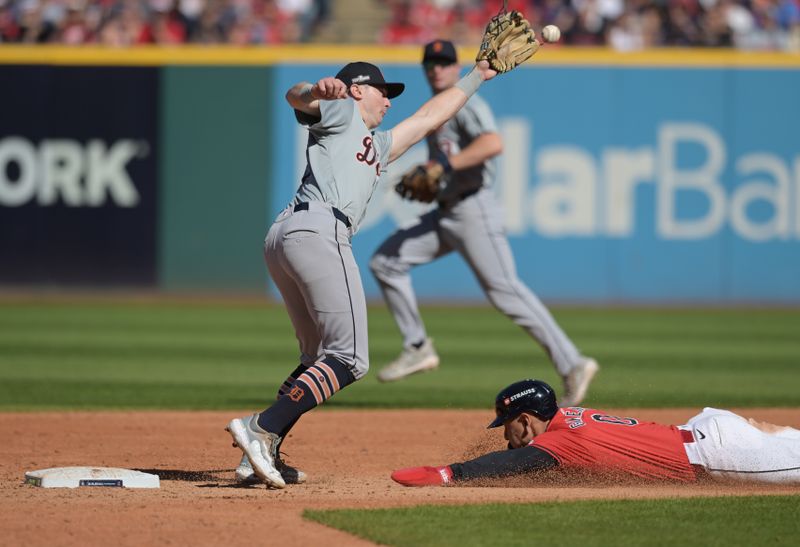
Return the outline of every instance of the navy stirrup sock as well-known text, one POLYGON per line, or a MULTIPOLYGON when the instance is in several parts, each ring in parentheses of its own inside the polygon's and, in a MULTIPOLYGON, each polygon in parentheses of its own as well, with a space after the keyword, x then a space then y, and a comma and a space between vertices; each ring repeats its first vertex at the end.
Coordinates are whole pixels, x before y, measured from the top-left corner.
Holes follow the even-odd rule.
POLYGON ((281 396, 274 404, 259 415, 258 425, 265 430, 284 436, 301 415, 326 401, 334 394, 355 381, 355 377, 346 366, 334 358, 326 357, 325 359, 310 366, 299 374, 291 388, 281 396))
POLYGON ((300 364, 286 379, 280 387, 277 394, 277 399, 289 392, 294 383, 299 376, 308 369, 308 366, 300 364))

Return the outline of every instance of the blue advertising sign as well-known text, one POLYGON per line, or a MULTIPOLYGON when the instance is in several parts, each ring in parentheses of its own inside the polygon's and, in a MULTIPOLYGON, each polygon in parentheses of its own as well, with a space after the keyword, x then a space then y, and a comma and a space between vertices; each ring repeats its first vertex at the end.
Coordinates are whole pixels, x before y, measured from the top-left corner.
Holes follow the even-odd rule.
MULTIPOLYGON (((800 103, 800 69, 585 67, 559 67, 530 65, 483 85, 479 92, 494 109, 504 141, 497 194, 506 211, 507 229, 520 276, 541 298, 585 302, 800 302, 800 103)), ((368 298, 381 296, 367 266, 371 254, 397 226, 410 223, 425 207, 403 201, 391 191, 401 172, 426 159, 425 148, 419 144, 392 165, 373 196, 367 216, 353 243, 368 298)), ((305 131, 297 125, 291 110, 284 102, 274 116, 277 156, 286 160, 274 163, 274 215, 292 198, 304 166, 305 131)), ((479 286, 459 256, 450 256, 412 272, 420 299, 483 299, 479 286)), ((430 95, 420 67, 387 65, 384 69, 387 80, 406 82, 406 92, 395 100, 381 128, 389 128, 415 111, 430 95)), ((276 66, 278 94, 300 80, 312 81, 335 73, 339 67, 330 65, 276 66)))

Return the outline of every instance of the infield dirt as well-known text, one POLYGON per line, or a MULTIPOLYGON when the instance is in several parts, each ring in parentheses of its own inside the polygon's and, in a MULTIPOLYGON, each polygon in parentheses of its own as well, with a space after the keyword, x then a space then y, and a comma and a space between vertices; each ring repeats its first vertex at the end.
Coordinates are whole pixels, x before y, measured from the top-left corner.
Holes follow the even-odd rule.
MULTIPOLYGON (((236 412, 85 412, 0 414, 1 457, 0 544, 20 546, 174 545, 371 545, 355 537, 302 519, 303 509, 388 507, 423 504, 508 503, 601 498, 605 499, 742 495, 800 494, 800 487, 773 487, 753 485, 595 484, 556 483, 541 485, 509 480, 491 487, 403 488, 389 479, 391 470, 402 467, 446 464, 505 447, 501 431, 484 429, 491 416, 491 411, 426 411, 422 410, 370 411, 320 409, 305 416, 285 444, 286 461, 308 472, 309 482, 280 490, 235 485, 232 472, 242 455, 223 428, 236 412), (156 491, 113 488, 45 489, 23 484, 25 471, 61 466, 103 466, 136 469, 159 474, 162 487, 156 491)), ((613 409, 613 413, 666 423, 682 423, 700 409, 643 410, 613 409)), ((800 427, 800 409, 742 409, 739 414, 770 422, 800 427)))

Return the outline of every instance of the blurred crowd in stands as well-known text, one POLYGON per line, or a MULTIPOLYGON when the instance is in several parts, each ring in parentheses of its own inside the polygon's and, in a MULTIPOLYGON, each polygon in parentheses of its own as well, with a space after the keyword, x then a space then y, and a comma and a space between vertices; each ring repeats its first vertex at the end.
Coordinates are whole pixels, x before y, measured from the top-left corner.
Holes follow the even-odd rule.
MULTIPOLYGON (((556 24, 562 31, 561 44, 588 46, 608 46, 624 51, 667 46, 700 47, 735 47, 743 49, 795 50, 800 46, 800 0, 509 0, 507 8, 521 10, 536 30, 548 24, 556 24)), ((436 37, 444 37, 465 45, 479 43, 486 21, 497 12, 499 1, 487 2, 480 0, 384 0, 392 7, 392 20, 383 33, 383 41, 389 43, 424 43, 436 37)))
POLYGON ((329 0, 0 0, 0 42, 78 44, 96 44, 112 46, 126 46, 144 44, 215 44, 226 43, 238 45, 305 42, 330 15, 329 0))
MULTIPOLYGON (((311 40, 323 25, 333 24, 331 2, 350 2, 354 0, 0 0, 0 43, 23 43, 98 44, 116 46, 143 44, 269 44, 305 42, 311 40)), ((553 23, 562 29, 561 45, 608 46, 624 51, 666 46, 731 47, 745 49, 800 50, 800 0, 509 0, 509 9, 521 9, 536 30, 553 23)), ((464 46, 479 43, 485 23, 498 9, 501 0, 367 0, 380 5, 387 13, 387 24, 378 32, 377 41, 388 44, 422 44, 436 38, 446 38, 464 46)))

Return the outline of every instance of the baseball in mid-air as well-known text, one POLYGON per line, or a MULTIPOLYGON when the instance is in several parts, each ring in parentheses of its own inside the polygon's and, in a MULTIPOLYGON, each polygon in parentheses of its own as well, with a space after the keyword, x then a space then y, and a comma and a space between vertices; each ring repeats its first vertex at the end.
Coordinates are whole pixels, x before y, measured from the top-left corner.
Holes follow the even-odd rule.
POLYGON ((541 34, 544 39, 546 43, 552 43, 556 42, 560 39, 561 33, 560 29, 554 25, 547 25, 542 29, 541 34))

